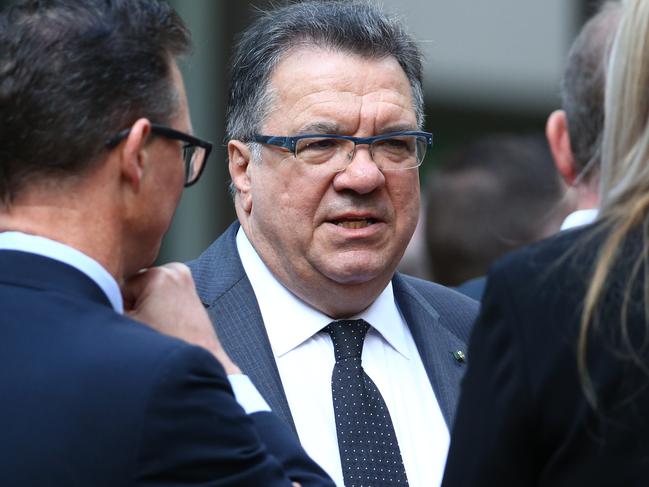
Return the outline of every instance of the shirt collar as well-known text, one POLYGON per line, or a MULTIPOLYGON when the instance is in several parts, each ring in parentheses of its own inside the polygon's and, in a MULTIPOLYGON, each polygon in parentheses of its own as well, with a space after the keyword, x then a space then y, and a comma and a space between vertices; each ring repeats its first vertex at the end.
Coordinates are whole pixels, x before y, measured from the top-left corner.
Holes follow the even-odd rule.
POLYGON ((589 209, 577 210, 569 214, 564 220, 559 230, 564 230, 592 223, 594 221, 595 221, 598 215, 598 209, 594 208, 595 209, 589 209))
POLYGON ((123 314, 123 301, 119 287, 113 276, 98 262, 80 251, 69 246, 44 237, 31 235, 20 232, 8 231, 0 233, 0 249, 22 251, 50 258, 74 267, 94 281, 106 295, 115 311, 123 314))
MULTIPOLYGON (((247 237, 243 229, 239 228, 236 238, 237 247, 242 264, 255 293, 274 354, 279 357, 294 349, 318 333, 334 319, 307 304, 286 288, 271 272, 259 256, 247 237)), ((405 321, 402 317, 395 302, 392 284, 390 281, 385 289, 367 309, 348 319, 364 319, 399 353, 408 359, 408 350, 404 327, 405 321)))

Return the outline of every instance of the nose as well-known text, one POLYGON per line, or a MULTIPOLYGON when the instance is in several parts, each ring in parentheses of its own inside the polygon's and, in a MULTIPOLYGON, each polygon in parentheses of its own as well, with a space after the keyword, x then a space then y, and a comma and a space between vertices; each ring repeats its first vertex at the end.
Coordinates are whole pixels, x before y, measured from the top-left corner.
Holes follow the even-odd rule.
POLYGON ((357 144, 355 151, 350 154, 351 160, 345 169, 338 173, 334 179, 334 190, 339 191, 349 190, 361 194, 365 194, 370 193, 385 184, 385 176, 373 160, 370 153, 369 145, 363 144, 357 144))

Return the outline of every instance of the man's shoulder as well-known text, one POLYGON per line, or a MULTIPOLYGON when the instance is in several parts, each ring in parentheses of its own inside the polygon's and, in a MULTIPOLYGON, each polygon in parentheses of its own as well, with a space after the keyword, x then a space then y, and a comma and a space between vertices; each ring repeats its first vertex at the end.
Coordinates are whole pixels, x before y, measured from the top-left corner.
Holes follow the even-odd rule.
MULTIPOLYGON (((61 368, 77 366, 88 374, 96 374, 98 379, 105 384, 111 383, 128 385, 131 381, 121 379, 128 377, 144 380, 151 370, 179 350, 192 348, 196 354, 199 349, 182 341, 155 331, 143 324, 117 312, 106 304, 69 292, 64 289, 54 290, 33 289, 25 286, 11 285, 1 284, 0 298, 4 311, 0 324, 5 333, 3 337, 6 343, 15 342, 5 359, 19 362, 23 353, 27 352, 34 356, 45 356, 51 353, 58 356, 56 362, 61 368), (32 334, 39 339, 24 340, 32 334), (63 355, 51 350, 66 350, 63 355), (27 302, 36 303, 31 306, 24 306, 27 302), (119 368, 124 374, 116 373, 119 368)), ((56 367, 50 371, 56 373, 56 367)))
POLYGON ((233 257, 238 257, 236 242, 236 236, 240 226, 236 220, 219 236, 196 258, 186 263, 192 270, 192 272, 201 273, 214 265, 221 265, 224 258, 233 257))
POLYGON ((568 332, 572 334, 576 329, 566 327, 565 317, 574 315, 580 308, 591 280, 593 265, 597 258, 601 244, 606 235, 604 226, 597 224, 564 231, 547 239, 509 253, 494 264, 489 272, 482 304, 486 313, 513 314, 509 321, 514 323, 524 319, 527 326, 516 329, 533 330, 536 337, 547 337, 551 328, 556 327, 562 336, 568 332))
POLYGON ((500 259, 490 269, 488 281, 506 281, 521 291, 528 291, 533 292, 534 284, 547 283, 548 279, 555 280, 567 279, 577 271, 583 270, 589 267, 596 255, 602 240, 605 235, 606 227, 600 224, 596 224, 563 231, 546 239, 511 252, 500 259))
POLYGON ((199 295, 204 303, 209 303, 215 298, 225 292, 244 277, 245 273, 238 252, 236 244, 236 235, 239 228, 238 222, 234 222, 200 255, 195 259, 187 262, 192 274, 199 295))
POLYGON ((135 404, 141 403, 149 392, 174 375, 184 376, 188 367, 197 367, 202 370, 219 367, 207 351, 171 337, 163 335, 140 323, 118 313, 106 305, 67 296, 22 288, 18 291, 24 297, 35 294, 33 307, 14 305, 3 300, 5 312, 0 318, 0 327, 3 331, 3 363, 10 369, 24 371, 20 376, 8 375, 2 383, 5 388, 22 387, 19 382, 25 378, 45 397, 60 397, 62 402, 74 403, 76 390, 83 390, 87 408, 102 411, 108 408, 126 414, 133 414, 135 404), (38 361, 26 361, 25 357, 39 357, 38 361), (60 381, 65 382, 66 387, 61 390, 60 381), (100 388, 92 387, 92 384, 101 384, 100 388))
POLYGON ((438 304, 443 303, 450 306, 456 306, 471 312, 476 312, 479 305, 478 302, 462 294, 451 288, 430 281, 400 273, 396 273, 394 279, 395 285, 400 289, 406 290, 410 287, 431 303, 438 304))
MULTIPOLYGON (((61 340, 70 342, 68 357, 79 361, 80 365, 95 369, 98 376, 107 371, 106 382, 117 378, 117 384, 121 384, 125 375, 115 374, 114 369, 120 368, 129 376, 145 381, 155 381, 155 369, 171 364, 192 362, 201 363, 212 360, 211 355, 203 349, 189 344, 179 339, 158 332, 139 322, 105 307, 90 306, 84 309, 71 310, 61 324, 66 327, 65 332, 59 333, 61 340), (79 332, 74 332, 72 328, 77 328, 79 332)), ((132 381, 123 381, 126 385, 132 381)))
POLYGON ((593 231, 594 227, 580 227, 573 229, 566 230, 542 240, 514 250, 504 255, 493 264, 488 275, 478 277, 467 281, 459 285, 455 290, 474 299, 481 300, 489 281, 498 280, 514 281, 518 283, 515 287, 519 287, 523 291, 531 289, 536 277, 546 277, 557 273, 561 274, 575 264, 575 257, 583 260, 584 254, 578 252, 580 240, 585 242, 590 238, 597 238, 596 232, 593 231), (564 266, 567 262, 570 266, 564 266))
POLYGON ((463 294, 473 299, 480 301, 484 292, 485 287, 486 283, 486 276, 483 275, 466 281, 459 285, 454 289, 463 294))
POLYGON ((439 315, 440 320, 444 325, 459 337, 466 341, 479 310, 479 303, 472 299, 454 290, 436 283, 411 276, 398 273, 393 277, 393 285, 396 299, 400 306, 404 306, 404 295, 408 297, 408 301, 413 302, 422 301, 439 315))

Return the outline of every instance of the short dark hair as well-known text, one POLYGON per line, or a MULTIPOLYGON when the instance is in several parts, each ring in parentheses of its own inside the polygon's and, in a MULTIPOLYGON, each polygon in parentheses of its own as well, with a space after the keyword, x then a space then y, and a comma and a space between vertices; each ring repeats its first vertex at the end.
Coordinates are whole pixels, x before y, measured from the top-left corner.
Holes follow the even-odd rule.
POLYGON ((142 116, 164 124, 177 110, 178 97, 171 78, 171 64, 175 58, 187 53, 191 45, 190 35, 182 20, 168 4, 157 0, 26 0, 2 13, 0 17, 0 203, 9 204, 24 187, 28 179, 54 175, 65 177, 81 173, 92 165, 105 148, 106 140, 142 116))
POLYGON ((484 275, 494 260, 517 247, 530 243, 559 230, 561 222, 570 209, 564 196, 565 191, 553 161, 547 141, 543 133, 522 135, 492 135, 479 138, 446 159, 428 177, 425 191, 426 213, 425 227, 426 245, 433 279, 442 284, 454 286, 472 278, 484 275))
POLYGON ((370 2, 351 0, 314 0, 292 4, 264 13, 243 32, 236 46, 231 65, 231 76, 226 115, 226 130, 229 138, 249 141, 254 133, 258 132, 270 108, 269 81, 273 70, 287 51, 298 46, 314 46, 346 52, 368 58, 383 58, 392 56, 399 62, 410 83, 417 120, 421 127, 423 122, 422 60, 419 48, 397 19, 388 15, 370 2))
POLYGON ((571 47, 561 83, 562 107, 566 114, 572 151, 578 171, 583 171, 589 163, 594 170, 584 175, 586 181, 596 174, 599 167, 599 155, 604 123, 604 95, 607 58, 621 14, 621 5, 617 2, 608 1, 602 4, 599 11, 584 26, 571 47))

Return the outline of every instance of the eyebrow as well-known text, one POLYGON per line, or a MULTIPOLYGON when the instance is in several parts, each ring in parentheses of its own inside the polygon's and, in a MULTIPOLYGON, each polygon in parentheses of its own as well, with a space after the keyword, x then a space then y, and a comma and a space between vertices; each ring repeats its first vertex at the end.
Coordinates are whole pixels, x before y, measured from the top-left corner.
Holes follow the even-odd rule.
MULTIPOLYGON (((340 129, 338 124, 330 122, 316 122, 303 126, 295 135, 314 134, 319 134, 344 135, 340 129)), ((377 132, 375 135, 381 135, 394 132, 407 131, 417 131, 419 128, 408 123, 402 124, 390 125, 377 132)))
POLYGON ((411 131, 416 131, 420 130, 419 127, 415 126, 414 127, 410 124, 399 124, 395 125, 386 126, 375 135, 381 135, 394 132, 411 131))
POLYGON ((302 127, 297 133, 297 135, 310 134, 336 134, 336 135, 340 133, 340 129, 338 124, 330 122, 314 122, 302 127))

